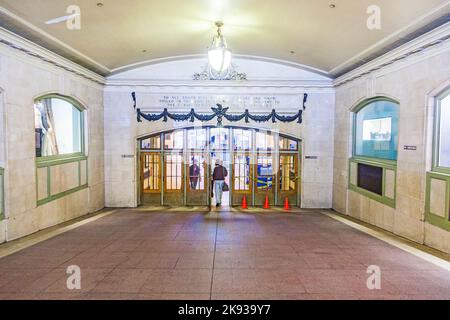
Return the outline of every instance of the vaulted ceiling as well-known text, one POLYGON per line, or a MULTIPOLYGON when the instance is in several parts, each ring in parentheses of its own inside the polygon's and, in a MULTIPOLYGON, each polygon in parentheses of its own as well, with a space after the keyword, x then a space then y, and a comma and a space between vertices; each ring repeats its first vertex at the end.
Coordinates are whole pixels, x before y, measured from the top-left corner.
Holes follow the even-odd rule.
POLYGON ((132 65, 167 58, 193 56, 205 54, 215 32, 214 21, 221 20, 225 23, 223 32, 233 52, 238 55, 263 57, 281 60, 318 69, 331 76, 337 76, 403 43, 448 21, 450 9, 450 0, 244 0, 21 0, 0 0, 0 26, 12 31, 103 75, 107 75, 132 65), (81 10, 81 30, 69 30, 64 22, 50 25, 44 24, 48 20, 67 15, 66 10, 69 5, 78 5, 81 10), (369 30, 365 24, 369 16, 366 9, 371 5, 378 5, 381 10, 381 30, 369 30))

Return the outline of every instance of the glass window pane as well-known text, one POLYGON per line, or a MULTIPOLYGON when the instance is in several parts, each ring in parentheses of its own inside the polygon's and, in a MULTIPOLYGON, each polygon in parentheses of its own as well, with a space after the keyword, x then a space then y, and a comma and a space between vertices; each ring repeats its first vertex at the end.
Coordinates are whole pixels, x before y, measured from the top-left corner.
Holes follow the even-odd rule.
POLYGON ((166 177, 165 182, 166 180, 166 187, 165 185, 166 190, 182 190, 182 180, 183 172, 182 168, 183 164, 183 156, 180 154, 168 154, 165 158, 165 166, 166 168, 165 173, 166 177))
POLYGON ((39 101, 34 105, 35 117, 36 153, 37 157, 64 155, 82 152, 82 112, 71 103, 65 100, 54 98, 46 98, 39 101))
POLYGON ((206 166, 205 158, 203 154, 189 154, 189 190, 205 190, 205 164, 206 166))
POLYGON ((298 150, 298 142, 294 140, 284 137, 280 137, 279 144, 279 149, 282 150, 290 150, 294 151, 298 150))
POLYGON ((229 129, 223 128, 212 128, 211 131, 211 136, 210 141, 211 149, 216 150, 224 150, 228 149, 230 141, 229 133, 229 129))
POLYGON ((191 129, 187 131, 188 149, 205 149, 206 147, 206 129, 191 129))
POLYGON ((393 160, 397 160, 398 136, 398 105, 389 101, 377 101, 369 104, 363 108, 356 114, 355 143, 356 148, 354 152, 356 156, 362 156, 393 160))
POLYGON ((273 178, 274 174, 273 169, 273 160, 272 155, 258 155, 257 160, 257 189, 260 191, 271 190, 273 186, 273 178))
POLYGON ((233 146, 234 150, 241 150, 243 151, 252 149, 252 132, 251 130, 239 129, 233 129, 233 146))
POLYGON ((183 135, 183 131, 181 130, 179 131, 172 132, 166 133, 164 135, 164 149, 183 149, 184 143, 183 135))
POLYGON ((144 159, 143 186, 144 192, 159 191, 160 187, 160 155, 156 154, 145 154, 144 159))
POLYGON ((447 94, 440 102, 440 129, 439 131, 440 135, 439 140, 438 161, 438 165, 442 167, 450 167, 450 94, 447 94))
POLYGON ((229 147, 229 129, 225 128, 212 128, 210 132, 211 132, 210 143, 211 149, 216 150, 221 150, 228 149, 229 147))
POLYGON ((280 191, 295 191, 297 182, 296 171, 296 163, 294 155, 281 155, 280 158, 280 191))
POLYGON ((234 190, 239 191, 249 191, 251 186, 250 172, 251 168, 251 157, 248 155, 242 155, 236 154, 234 162, 234 182, 233 186, 234 190))
POLYGON ((256 146, 258 150, 274 150, 275 146, 275 142, 274 137, 271 133, 263 132, 258 131, 257 133, 256 131, 256 146))
POLYGON ((158 135, 142 140, 141 143, 141 149, 160 149, 161 146, 160 135, 158 135))

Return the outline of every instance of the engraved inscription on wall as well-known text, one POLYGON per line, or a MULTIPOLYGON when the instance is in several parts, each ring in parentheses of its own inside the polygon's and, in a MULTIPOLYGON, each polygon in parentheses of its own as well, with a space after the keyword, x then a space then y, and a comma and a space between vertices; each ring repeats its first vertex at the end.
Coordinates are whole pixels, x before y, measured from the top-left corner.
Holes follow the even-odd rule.
POLYGON ((278 95, 274 96, 270 95, 169 95, 147 94, 140 94, 138 104, 143 111, 162 111, 165 107, 171 111, 187 111, 193 108, 197 111, 210 111, 212 107, 221 104, 225 107, 229 107, 231 112, 241 112, 246 109, 255 112, 262 112, 264 113, 273 109, 280 111, 296 113, 302 105, 302 96, 298 95, 278 95))

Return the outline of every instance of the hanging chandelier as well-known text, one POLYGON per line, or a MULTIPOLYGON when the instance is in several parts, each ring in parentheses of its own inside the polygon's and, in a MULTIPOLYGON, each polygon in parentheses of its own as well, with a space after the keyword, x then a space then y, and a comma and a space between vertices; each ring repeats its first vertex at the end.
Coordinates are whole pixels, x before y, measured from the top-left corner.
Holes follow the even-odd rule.
POLYGON ((227 46, 226 40, 222 33, 223 22, 219 21, 215 23, 217 29, 217 33, 214 37, 211 45, 208 49, 208 62, 202 72, 196 73, 193 76, 193 80, 200 80, 204 81, 209 80, 247 80, 247 75, 244 73, 238 73, 232 61, 232 51, 227 46))
POLYGON ((213 70, 219 74, 226 73, 230 66, 232 61, 232 53, 230 49, 228 49, 225 37, 222 34, 222 28, 224 24, 220 21, 215 23, 217 30, 217 35, 214 36, 211 46, 208 51, 209 64, 213 70))

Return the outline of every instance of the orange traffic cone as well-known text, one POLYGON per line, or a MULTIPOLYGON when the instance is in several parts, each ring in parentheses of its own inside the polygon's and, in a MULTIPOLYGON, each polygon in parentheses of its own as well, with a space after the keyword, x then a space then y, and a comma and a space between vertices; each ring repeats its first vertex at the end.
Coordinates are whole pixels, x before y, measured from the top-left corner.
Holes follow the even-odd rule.
POLYGON ((266 194, 266 198, 265 199, 263 208, 266 209, 270 209, 269 200, 268 194, 266 194))
POLYGON ((287 196, 285 199, 284 206, 284 210, 290 210, 289 200, 287 196))
POLYGON ((247 200, 245 195, 244 194, 242 201, 242 209, 248 209, 247 200))

